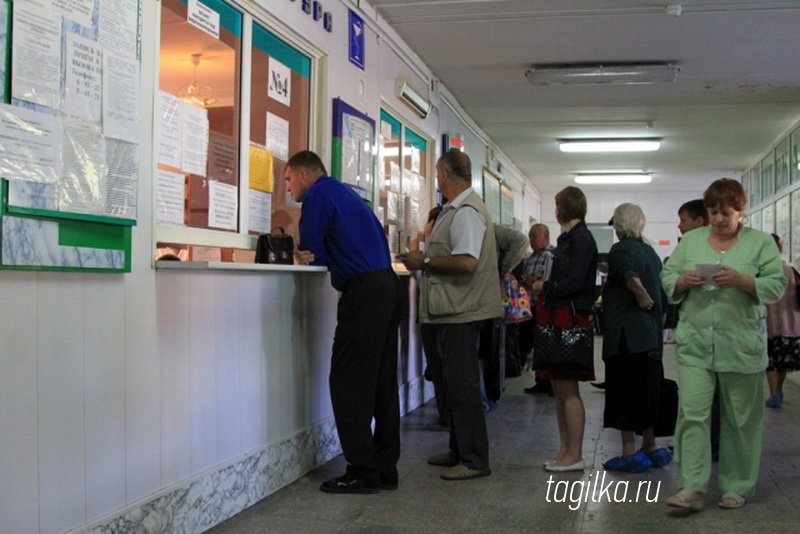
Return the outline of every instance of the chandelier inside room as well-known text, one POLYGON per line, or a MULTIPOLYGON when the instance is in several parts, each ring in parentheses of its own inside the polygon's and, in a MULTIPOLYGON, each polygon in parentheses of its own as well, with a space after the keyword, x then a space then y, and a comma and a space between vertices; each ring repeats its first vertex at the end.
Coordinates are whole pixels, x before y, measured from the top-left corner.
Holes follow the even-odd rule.
POLYGON ((191 56, 191 62, 193 66, 192 81, 182 86, 176 91, 175 95, 179 98, 190 104, 205 108, 214 104, 218 100, 210 95, 213 89, 207 85, 202 85, 197 82, 197 69, 201 61, 202 54, 194 52, 191 56))

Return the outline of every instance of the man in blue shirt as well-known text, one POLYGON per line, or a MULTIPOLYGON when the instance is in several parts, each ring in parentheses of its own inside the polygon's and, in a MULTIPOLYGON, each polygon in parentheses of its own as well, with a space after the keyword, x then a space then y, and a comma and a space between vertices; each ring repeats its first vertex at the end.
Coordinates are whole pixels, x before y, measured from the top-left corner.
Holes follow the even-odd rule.
POLYGON ((300 239, 296 256, 298 263, 325 266, 330 270, 332 286, 342 293, 339 301, 329 380, 332 405, 341 444, 348 465, 346 474, 322 483, 320 490, 331 493, 377 493, 380 489, 396 489, 398 482, 397 463, 400 451, 398 382, 397 377, 397 333, 399 321, 400 286, 398 278, 392 269, 388 245, 383 228, 368 205, 354 190, 329 176, 319 156, 311 151, 301 151, 291 157, 287 163, 284 175, 288 190, 296 201, 303 202, 300 223, 300 239), (374 417, 374 434, 371 426, 374 417))

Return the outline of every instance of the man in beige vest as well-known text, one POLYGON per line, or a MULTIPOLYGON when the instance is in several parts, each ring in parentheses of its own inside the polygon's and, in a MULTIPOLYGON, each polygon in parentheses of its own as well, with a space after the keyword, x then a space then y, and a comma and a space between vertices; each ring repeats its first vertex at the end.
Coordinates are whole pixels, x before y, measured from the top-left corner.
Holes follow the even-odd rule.
POLYGON ((442 155, 436 165, 437 183, 442 194, 448 201, 437 219, 424 253, 415 250, 405 255, 404 264, 410 270, 422 270, 420 285, 419 322, 433 325, 441 353, 450 417, 450 452, 429 457, 428 463, 449 468, 440 475, 443 480, 465 480, 489 475, 488 439, 481 397, 478 358, 479 331, 484 320, 502 316, 502 311, 495 237, 491 218, 482 200, 471 188, 471 161, 464 152, 450 151, 442 155))

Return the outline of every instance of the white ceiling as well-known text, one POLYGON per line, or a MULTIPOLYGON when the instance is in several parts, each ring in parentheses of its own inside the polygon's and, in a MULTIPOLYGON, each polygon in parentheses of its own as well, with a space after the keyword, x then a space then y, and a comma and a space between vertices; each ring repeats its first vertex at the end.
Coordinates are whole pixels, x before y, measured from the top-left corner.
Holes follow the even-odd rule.
MULTIPOLYGON (((494 142, 542 191, 557 191, 571 183, 575 172, 591 170, 641 169, 653 172, 653 183, 639 187, 649 191, 703 190, 711 180, 724 176, 736 177, 771 148, 800 118, 800 0, 688 0, 681 3, 682 13, 677 17, 666 14, 667 2, 628 0, 369 0, 379 14, 400 34, 494 142), (681 67, 674 84, 533 87, 523 75, 534 64, 669 61, 681 67), (565 138, 623 136, 663 138, 661 151, 641 155, 587 155, 559 153, 556 140, 565 138)), ((588 190, 619 186, 581 186, 588 190)))

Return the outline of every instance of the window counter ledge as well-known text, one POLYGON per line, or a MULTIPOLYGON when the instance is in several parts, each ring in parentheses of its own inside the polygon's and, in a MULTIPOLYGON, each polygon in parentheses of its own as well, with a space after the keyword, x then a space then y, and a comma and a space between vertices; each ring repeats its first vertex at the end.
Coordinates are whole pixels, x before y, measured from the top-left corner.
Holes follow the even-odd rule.
POLYGON ((175 270, 209 270, 232 271, 284 272, 296 272, 325 273, 328 271, 326 267, 318 266, 271 264, 242 263, 236 262, 208 261, 155 261, 155 269, 159 270, 163 269, 175 270))

